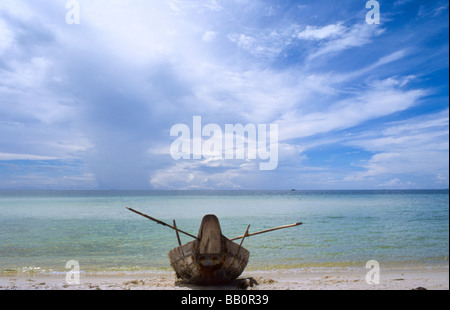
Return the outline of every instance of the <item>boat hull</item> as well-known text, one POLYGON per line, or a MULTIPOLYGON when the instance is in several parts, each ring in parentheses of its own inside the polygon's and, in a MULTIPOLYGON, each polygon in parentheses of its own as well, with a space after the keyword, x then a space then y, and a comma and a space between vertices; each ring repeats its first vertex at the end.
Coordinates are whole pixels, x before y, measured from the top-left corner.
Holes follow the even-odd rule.
POLYGON ((171 250, 168 255, 173 269, 175 270, 177 277, 186 283, 203 285, 227 283, 231 282, 241 275, 247 265, 250 254, 248 250, 222 236, 220 241, 221 245, 221 249, 220 253, 214 254, 201 254, 199 250, 199 241, 197 240, 188 243, 171 250))

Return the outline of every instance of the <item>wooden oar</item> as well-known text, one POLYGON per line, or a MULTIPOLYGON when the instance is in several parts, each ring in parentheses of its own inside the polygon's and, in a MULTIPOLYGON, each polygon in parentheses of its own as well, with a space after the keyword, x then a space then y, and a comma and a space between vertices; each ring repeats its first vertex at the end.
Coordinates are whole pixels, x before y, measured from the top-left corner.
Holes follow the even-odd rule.
POLYGON ((298 226, 303 224, 302 222, 298 222, 293 224, 281 226, 265 230, 260 231, 253 233, 247 233, 238 237, 229 240, 231 240, 232 241, 244 238, 244 237, 248 237, 260 234, 277 230, 287 228, 298 226))
POLYGON ((240 246, 242 246, 243 242, 246 236, 247 238, 248 234, 248 233, 250 226, 249 224, 242 238, 240 239, 242 239, 240 243, 240 246))
POLYGON ((176 230, 175 229, 177 239, 179 246, 182 246, 181 240, 179 235, 178 230, 177 228, 175 218, 173 221, 173 226, 176 230))
POLYGON ((161 225, 166 226, 170 228, 176 230, 174 231, 180 232, 191 237, 195 239, 199 239, 197 237, 193 235, 183 231, 166 223, 152 217, 148 215, 142 213, 131 208, 127 207, 125 208, 146 218, 151 220, 161 225))

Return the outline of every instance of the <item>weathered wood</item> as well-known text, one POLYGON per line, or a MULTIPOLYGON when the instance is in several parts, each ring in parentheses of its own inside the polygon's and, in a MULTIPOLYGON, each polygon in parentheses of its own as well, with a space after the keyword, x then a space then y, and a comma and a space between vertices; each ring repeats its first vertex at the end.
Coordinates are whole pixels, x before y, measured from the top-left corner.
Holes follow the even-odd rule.
POLYGON ((222 242, 224 246, 221 254, 214 265, 206 265, 201 263, 200 255, 197 250, 199 241, 195 240, 186 244, 181 247, 177 247, 169 252, 169 257, 172 267, 175 271, 178 278, 184 282, 190 284, 208 285, 212 284, 227 283, 231 282, 241 275, 247 265, 250 254, 248 250, 229 240, 223 236, 222 242))
POLYGON ((220 224, 216 216, 212 215, 208 215, 203 218, 199 233, 198 239, 176 248, 170 251, 168 255, 172 266, 176 273, 177 277, 187 283, 204 285, 230 282, 236 279, 244 270, 248 262, 250 252, 239 245, 231 241, 221 234, 220 224))
POLYGON ((303 224, 302 222, 298 222, 293 224, 281 226, 265 230, 252 233, 245 235, 245 234, 235 238, 229 240, 233 241, 247 237, 256 235, 260 234, 277 230, 287 228, 298 226, 303 224))
POLYGON ((200 228, 198 238, 200 239, 199 246, 199 254, 221 254, 221 239, 222 235, 220 226, 219 221, 216 216, 212 215, 206 215, 203 219, 200 228))
POLYGON ((173 226, 175 229, 177 240, 180 247, 182 245, 180 237, 177 229, 176 222, 177 221, 173 220, 173 226))
POLYGON ((125 208, 146 218, 151 220, 161 225, 166 226, 177 231, 189 236, 195 239, 199 239, 197 237, 193 235, 183 231, 168 224, 152 217, 128 207, 125 208))
POLYGON ((248 237, 248 233, 250 226, 249 224, 241 240, 240 245, 241 247, 242 245, 244 240, 247 235, 248 237))

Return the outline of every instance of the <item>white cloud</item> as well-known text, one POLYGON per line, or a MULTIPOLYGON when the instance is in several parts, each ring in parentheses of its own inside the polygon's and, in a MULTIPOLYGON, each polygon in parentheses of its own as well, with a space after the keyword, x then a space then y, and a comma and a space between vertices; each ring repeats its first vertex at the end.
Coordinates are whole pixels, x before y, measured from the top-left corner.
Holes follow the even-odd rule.
MULTIPOLYGON (((355 164, 364 168, 364 171, 347 176, 345 180, 362 180, 382 176, 396 176, 392 179, 399 179, 401 175, 426 176, 432 176, 433 180, 437 176, 442 176, 445 170, 448 174, 449 164, 448 160, 449 152, 449 147, 448 110, 439 113, 410 119, 392 123, 384 130, 380 133, 372 132, 362 134, 349 141, 348 145, 359 147, 367 151, 375 153, 369 160, 355 164)), ((446 177, 441 177, 438 181, 445 181, 446 177)))
MULTIPOLYGON (((436 17, 447 10, 448 10, 449 6, 449 3, 440 2, 435 5, 436 6, 424 5, 420 6, 418 13, 418 16, 422 18, 431 18, 436 17)), ((434 4, 436 3, 431 3, 434 4)))
POLYGON ((387 128, 378 133, 367 133, 367 136, 361 136, 361 139, 355 138, 351 141, 352 145, 358 146, 372 152, 378 152, 393 151, 397 152, 406 151, 410 152, 425 151, 444 151, 448 150, 448 141, 447 141, 449 121, 448 116, 448 110, 439 113, 407 120, 390 123, 387 128))
POLYGON ((0 153, 0 161, 4 161, 23 160, 49 160, 54 160, 58 158, 53 157, 37 155, 27 154, 18 154, 4 153, 0 153))
POLYGON ((396 178, 389 180, 378 185, 382 188, 397 189, 413 189, 418 188, 418 185, 415 183, 410 181, 404 182, 403 182, 397 178, 396 178))
POLYGON ((343 35, 346 31, 346 27, 340 22, 338 23, 325 26, 321 27, 313 26, 307 26, 305 30, 302 31, 297 34, 297 38, 307 40, 321 40, 335 38, 343 35))
POLYGON ((436 184, 441 184, 448 187, 449 181, 449 176, 447 172, 447 175, 445 175, 442 173, 438 173, 435 180, 436 184))
POLYGON ((208 31, 203 34, 202 39, 203 41, 209 43, 214 41, 217 36, 217 33, 213 31, 208 31))
POLYGON ((413 0, 398 0, 394 2, 394 6, 400 6, 407 3, 411 2, 413 0))
POLYGON ((251 34, 233 33, 228 35, 228 39, 232 42, 236 44, 238 47, 259 58, 266 58, 271 59, 277 57, 282 52, 284 48, 290 44, 292 38, 281 35, 277 31, 272 31, 268 33, 251 34))
POLYGON ((290 114, 285 114, 278 122, 280 125, 280 140, 285 140, 311 136, 320 133, 324 133, 349 128, 357 125, 365 121, 387 115, 404 110, 417 104, 418 100, 427 93, 423 90, 402 90, 397 88, 398 85, 403 85, 403 79, 398 79, 390 78, 385 80, 374 82, 372 88, 355 93, 350 98, 339 101, 331 105, 324 111, 301 114, 300 113, 290 114))
POLYGON ((204 0, 200 1, 194 0, 169 0, 168 3, 171 10, 177 14, 186 14, 194 12, 198 12, 209 11, 218 12, 222 10, 222 6, 220 5, 218 0, 204 0))
POLYGON ((0 56, 5 51, 11 47, 14 42, 14 39, 12 31, 8 28, 5 22, 0 19, 0 56))
POLYGON ((39 89, 46 80, 46 76, 51 62, 45 57, 32 57, 29 62, 16 62, 12 63, 13 70, 6 72, 0 76, 0 83, 5 86, 11 89, 21 89, 26 88, 27 90, 31 90, 35 92, 39 89))
POLYGON ((280 72, 268 69, 259 70, 259 69, 244 71, 233 70, 224 66, 210 66, 208 67, 203 67, 198 71, 194 71, 195 74, 191 74, 191 80, 195 81, 193 88, 196 100, 195 104, 201 106, 202 112, 207 114, 221 112, 215 118, 222 119, 221 115, 233 115, 232 119, 226 120, 226 123, 234 123, 238 120, 246 123, 250 122, 255 123, 269 123, 274 120, 279 113, 289 109, 298 102, 299 98, 306 98, 310 91, 300 84, 296 75, 290 72, 280 72))
POLYGON ((334 54, 350 48, 356 47, 360 47, 367 44, 371 42, 372 38, 378 36, 384 32, 384 29, 380 28, 380 27, 363 23, 364 24, 355 24, 350 28, 346 28, 344 32, 342 28, 337 28, 336 26, 331 28, 334 31, 324 32, 325 39, 329 39, 325 44, 320 46, 317 50, 310 55, 310 61, 320 56, 330 54, 334 54))
POLYGON ((233 168, 228 167, 227 169, 213 169, 223 165, 230 165, 230 161, 216 161, 209 164, 205 160, 201 161, 180 161, 168 168, 158 170, 153 173, 150 178, 150 183, 153 187, 161 189, 182 189, 186 190, 191 189, 239 189, 242 187, 233 181, 233 179, 241 175, 243 170, 248 170, 250 166, 256 169, 256 165, 242 165, 242 163, 233 165, 233 168), (209 170, 204 168, 210 166, 209 170))
POLYGON ((74 101, 67 94, 63 95, 56 93, 49 87, 57 83, 57 79, 53 74, 54 70, 53 68, 54 64, 46 57, 32 57, 28 60, 19 62, 14 60, 9 63, 10 70, 4 70, 0 76, 0 99, 2 103, 0 106, 0 112, 5 116, 12 116, 16 120, 23 120, 27 119, 41 122, 46 125, 53 124, 60 124, 72 120, 75 114, 74 107, 69 103, 74 101))

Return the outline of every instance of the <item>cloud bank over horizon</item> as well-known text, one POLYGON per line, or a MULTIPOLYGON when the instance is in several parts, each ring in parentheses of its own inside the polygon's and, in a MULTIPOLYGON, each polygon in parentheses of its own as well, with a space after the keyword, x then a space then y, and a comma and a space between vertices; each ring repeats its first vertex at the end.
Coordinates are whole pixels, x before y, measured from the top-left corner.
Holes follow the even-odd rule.
POLYGON ((365 3, 347 0, 338 4, 325 1, 213 0, 120 1, 80 0, 80 24, 66 24, 66 1, 46 1, 4 0, 0 5, 0 189, 394 189, 432 189, 449 188, 448 1, 381 1, 381 24, 367 24, 365 3), (260 171, 257 160, 222 159, 174 160, 170 155, 171 127, 179 122, 191 126, 196 115, 202 117, 203 124, 277 124, 279 129, 279 160, 277 170, 260 171))

